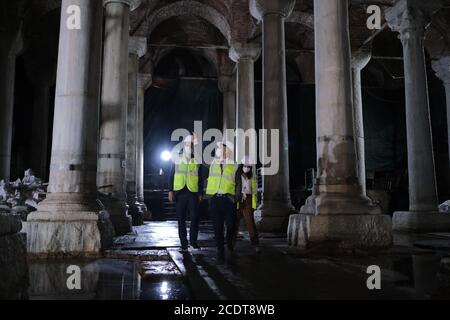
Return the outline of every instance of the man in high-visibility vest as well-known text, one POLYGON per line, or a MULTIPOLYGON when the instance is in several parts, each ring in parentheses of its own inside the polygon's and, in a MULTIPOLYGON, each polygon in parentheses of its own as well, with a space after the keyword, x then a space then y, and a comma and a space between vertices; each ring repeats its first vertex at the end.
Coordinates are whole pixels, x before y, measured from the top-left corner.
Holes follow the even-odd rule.
POLYGON ((225 259, 225 252, 224 247, 225 243, 224 236, 224 223, 226 223, 227 229, 226 241, 229 250, 233 252, 233 244, 236 216, 236 204, 237 200, 236 196, 237 184, 236 176, 237 170, 237 166, 232 159, 232 145, 227 142, 217 144, 216 157, 213 161, 210 167, 206 193, 210 200, 210 209, 213 220, 218 257, 221 262, 225 259))
POLYGON ((188 136, 184 141, 184 146, 183 153, 172 167, 169 177, 169 202, 176 202, 176 213, 178 221, 178 228, 181 245, 183 251, 188 250, 189 244, 195 249, 200 249, 198 244, 199 220, 199 204, 201 201, 203 190, 203 183, 202 168, 201 164, 197 163, 193 156, 194 136, 188 136), (190 236, 189 243, 187 238, 186 221, 188 212, 190 215, 190 236))

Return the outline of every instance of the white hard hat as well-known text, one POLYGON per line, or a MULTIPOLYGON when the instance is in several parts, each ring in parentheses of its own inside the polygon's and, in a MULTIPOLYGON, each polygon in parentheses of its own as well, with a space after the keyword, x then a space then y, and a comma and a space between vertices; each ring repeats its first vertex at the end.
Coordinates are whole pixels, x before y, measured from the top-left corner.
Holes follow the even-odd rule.
POLYGON ((190 135, 188 136, 184 139, 184 143, 193 143, 195 145, 199 144, 198 143, 198 139, 195 134, 194 135, 190 135))
POLYGON ((231 151, 235 150, 234 149, 234 144, 227 140, 223 140, 222 142, 218 142, 217 144, 217 148, 218 146, 219 148, 223 146, 225 146, 231 151))

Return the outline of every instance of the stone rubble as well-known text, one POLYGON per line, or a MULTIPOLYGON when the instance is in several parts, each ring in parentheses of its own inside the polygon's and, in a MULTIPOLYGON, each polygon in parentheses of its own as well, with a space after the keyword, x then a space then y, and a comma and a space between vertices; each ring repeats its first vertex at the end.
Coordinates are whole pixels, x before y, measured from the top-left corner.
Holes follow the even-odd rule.
POLYGON ((39 203, 45 199, 47 184, 43 183, 41 179, 35 177, 32 170, 28 168, 25 172, 23 179, 18 179, 13 182, 5 182, 4 180, 0 180, 0 213, 9 213, 20 216, 23 221, 26 221, 28 214, 36 210, 39 203))

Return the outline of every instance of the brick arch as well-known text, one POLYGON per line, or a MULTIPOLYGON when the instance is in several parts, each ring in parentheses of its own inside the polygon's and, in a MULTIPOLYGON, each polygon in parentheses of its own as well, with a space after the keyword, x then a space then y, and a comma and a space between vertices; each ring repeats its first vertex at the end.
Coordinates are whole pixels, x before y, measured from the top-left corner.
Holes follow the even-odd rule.
POLYGON ((197 16, 207 21, 216 27, 230 44, 231 42, 231 27, 225 16, 214 8, 206 4, 201 3, 197 1, 178 1, 160 8, 156 10, 147 17, 149 24, 147 32, 149 37, 156 27, 164 21, 176 16, 185 15, 192 15, 197 16))

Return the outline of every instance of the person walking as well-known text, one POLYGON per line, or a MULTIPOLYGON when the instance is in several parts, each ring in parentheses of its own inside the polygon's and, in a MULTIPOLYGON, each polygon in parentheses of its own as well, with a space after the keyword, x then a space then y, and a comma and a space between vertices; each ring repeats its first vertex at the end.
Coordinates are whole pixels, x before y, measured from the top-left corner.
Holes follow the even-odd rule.
POLYGON ((232 159, 232 144, 228 142, 218 143, 216 151, 216 157, 213 161, 210 167, 207 183, 206 195, 210 198, 210 207, 214 228, 218 259, 222 262, 225 260, 225 255, 224 222, 226 225, 226 240, 227 246, 230 252, 234 250, 233 241, 235 231, 236 215, 236 191, 237 187, 236 180, 237 166, 232 159))
POLYGON ((241 178, 241 188, 239 192, 236 222, 235 233, 233 244, 235 246, 241 222, 243 219, 250 237, 251 243, 255 248, 256 252, 260 253, 259 242, 259 237, 254 218, 254 212, 257 207, 257 182, 256 175, 253 171, 250 159, 247 157, 243 159, 241 166, 240 164, 237 174, 239 180, 241 178))
POLYGON ((193 136, 188 136, 184 141, 184 147, 182 153, 172 167, 169 177, 169 202, 176 202, 176 213, 178 221, 178 228, 182 251, 189 250, 189 243, 195 249, 200 249, 198 244, 199 222, 199 205, 202 199, 203 187, 203 181, 202 168, 201 164, 197 163, 194 157, 194 142, 195 140, 193 136), (190 219, 190 231, 189 229, 190 238, 188 243, 187 235, 186 220, 189 213, 190 219))

